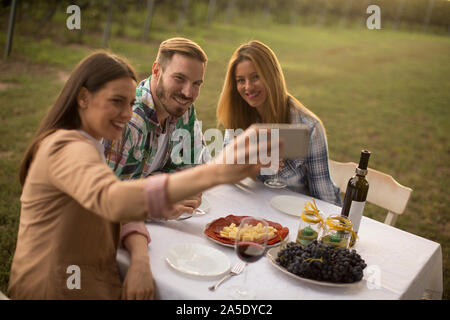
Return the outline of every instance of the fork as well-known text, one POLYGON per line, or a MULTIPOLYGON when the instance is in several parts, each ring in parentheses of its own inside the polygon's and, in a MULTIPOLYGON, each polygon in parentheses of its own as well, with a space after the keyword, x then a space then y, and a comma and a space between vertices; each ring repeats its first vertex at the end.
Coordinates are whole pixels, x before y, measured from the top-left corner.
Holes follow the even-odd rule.
POLYGON ((212 291, 216 290, 219 285, 232 276, 237 275, 239 275, 244 269, 247 265, 248 264, 241 261, 234 265, 230 272, 220 280, 214 285, 208 288, 212 291))

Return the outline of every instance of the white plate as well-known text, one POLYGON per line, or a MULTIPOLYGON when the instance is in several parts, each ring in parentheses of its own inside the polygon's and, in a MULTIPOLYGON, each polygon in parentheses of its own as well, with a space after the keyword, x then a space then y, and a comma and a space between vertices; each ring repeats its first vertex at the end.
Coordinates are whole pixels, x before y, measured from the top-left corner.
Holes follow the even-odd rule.
POLYGON ((298 197, 292 196, 282 195, 273 197, 270 201, 271 206, 276 209, 282 212, 290 215, 299 217, 304 209, 304 205, 308 200, 298 197))
POLYGON ((216 276, 221 275, 230 270, 230 261, 226 255, 216 249, 204 245, 193 243, 181 243, 175 245, 170 248, 166 255, 166 260, 174 269, 187 274, 199 276, 216 276))
POLYGON ((340 287, 344 287, 357 286, 359 285, 361 281, 350 283, 334 283, 330 282, 320 281, 304 278, 290 272, 285 268, 277 263, 276 261, 280 247, 274 247, 276 248, 272 248, 267 251, 266 255, 270 263, 278 269, 284 273, 285 273, 294 278, 296 278, 302 281, 314 284, 323 286, 340 287))
POLYGON ((199 209, 201 209, 206 212, 209 212, 210 208, 210 206, 209 202, 205 199, 203 197, 202 202, 199 207, 199 209))

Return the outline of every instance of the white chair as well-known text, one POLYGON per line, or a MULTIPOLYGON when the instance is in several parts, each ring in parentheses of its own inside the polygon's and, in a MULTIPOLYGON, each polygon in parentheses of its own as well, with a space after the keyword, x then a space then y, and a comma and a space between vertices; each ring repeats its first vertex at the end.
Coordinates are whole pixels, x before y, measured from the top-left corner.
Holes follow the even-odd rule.
MULTIPOLYGON (((369 168, 366 178, 369 183, 369 189, 366 201, 388 210, 388 212, 384 223, 389 225, 394 226, 399 215, 403 213, 406 207, 413 189, 400 184, 391 176, 376 170, 369 168)), ((355 175, 357 164, 353 162, 342 163, 333 160, 329 160, 330 175, 335 184, 339 186, 341 192, 345 193, 349 179, 355 175)))

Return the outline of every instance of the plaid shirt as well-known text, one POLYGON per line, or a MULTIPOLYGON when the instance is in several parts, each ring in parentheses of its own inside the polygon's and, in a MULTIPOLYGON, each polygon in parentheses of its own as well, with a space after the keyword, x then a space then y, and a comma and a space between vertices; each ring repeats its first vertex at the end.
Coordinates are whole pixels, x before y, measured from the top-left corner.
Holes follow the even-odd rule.
MULTIPOLYGON (((332 181, 329 173, 327 140, 324 130, 320 122, 313 118, 302 113, 294 107, 290 107, 290 122, 294 124, 305 124, 309 126, 311 134, 310 138, 309 153, 307 157, 303 159, 283 159, 284 166, 279 172, 279 179, 283 181, 287 184, 288 188, 296 192, 311 196, 342 207, 341 199, 339 195, 340 189, 332 181)), ((230 135, 226 130, 225 137, 225 145, 230 141, 230 135)), ((266 176, 259 175, 257 179, 264 181, 272 176, 266 176)))
POLYGON ((189 106, 188 110, 179 118, 169 116, 166 122, 166 132, 168 136, 168 146, 163 155, 156 160, 158 148, 158 139, 163 131, 158 121, 150 88, 150 77, 140 82, 136 90, 136 98, 134 106, 132 119, 127 124, 124 134, 124 144, 117 160, 115 141, 103 140, 106 150, 113 150, 107 154, 107 163, 121 180, 136 179, 147 176, 156 171, 167 172, 174 172, 194 165, 209 162, 210 156, 201 129, 201 123, 197 120, 194 105, 189 106), (185 151, 189 152, 183 155, 185 151))

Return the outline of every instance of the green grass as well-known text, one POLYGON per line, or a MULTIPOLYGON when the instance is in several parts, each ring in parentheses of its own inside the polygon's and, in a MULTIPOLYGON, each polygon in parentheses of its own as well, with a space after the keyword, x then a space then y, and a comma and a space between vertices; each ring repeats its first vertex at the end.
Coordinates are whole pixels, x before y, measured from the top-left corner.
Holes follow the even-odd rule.
MULTIPOLYGON (((209 60, 204 83, 196 105, 204 129, 216 126, 215 109, 224 78, 226 66, 233 51, 242 42, 257 39, 269 45, 278 56, 284 71, 289 91, 322 119, 327 130, 330 158, 340 161, 358 161, 361 148, 372 150, 370 166, 392 175, 401 183, 414 189, 410 202, 403 216, 399 217, 396 227, 442 244, 444 271, 444 298, 450 298, 449 221, 449 181, 450 145, 448 137, 450 126, 449 102, 450 98, 450 38, 426 34, 348 29, 339 29, 270 25, 264 28, 253 28, 215 24, 208 28, 186 27, 183 32, 177 32, 175 28, 155 29, 149 41, 141 42, 133 39, 139 32, 131 26, 126 38, 113 37, 110 44, 113 51, 128 58, 142 78, 148 75, 160 41, 171 36, 181 35, 197 41, 207 52, 209 60)), ((99 46, 102 37, 95 34, 83 34, 85 45, 69 45, 44 38, 35 41, 29 37, 16 36, 12 59, 8 63, 0 62, 0 83, 14 83, 21 86, 0 91, 0 161, 0 290, 6 291, 12 255, 14 251, 18 225, 20 188, 17 177, 17 167, 25 148, 44 113, 54 100, 63 84, 58 78, 59 71, 69 72, 81 58, 99 46)), ((384 221, 385 211, 369 204, 364 214, 380 221, 384 221)), ((0 33, 0 44, 4 44, 5 35, 0 33)))

